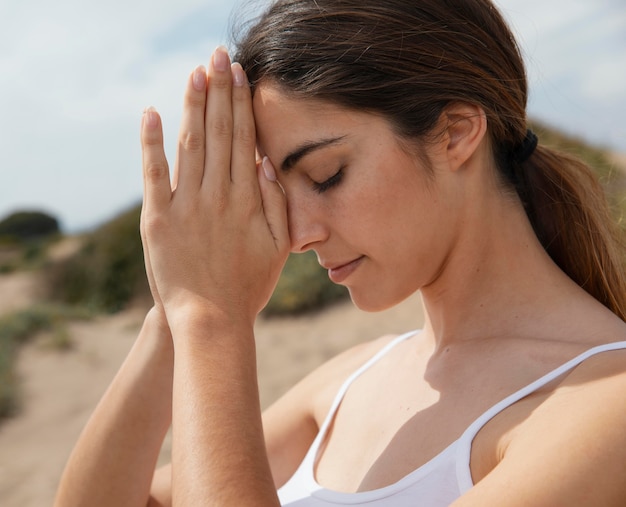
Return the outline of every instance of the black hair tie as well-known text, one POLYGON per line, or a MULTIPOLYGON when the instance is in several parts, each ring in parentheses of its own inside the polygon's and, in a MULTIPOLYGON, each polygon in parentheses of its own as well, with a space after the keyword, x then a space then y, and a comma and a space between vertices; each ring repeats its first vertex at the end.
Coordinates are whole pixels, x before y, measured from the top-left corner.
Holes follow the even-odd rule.
POLYGON ((538 143, 538 138, 536 134, 530 129, 528 129, 525 137, 522 143, 517 148, 513 150, 512 155, 513 160, 518 163, 522 163, 528 160, 537 147, 538 143))

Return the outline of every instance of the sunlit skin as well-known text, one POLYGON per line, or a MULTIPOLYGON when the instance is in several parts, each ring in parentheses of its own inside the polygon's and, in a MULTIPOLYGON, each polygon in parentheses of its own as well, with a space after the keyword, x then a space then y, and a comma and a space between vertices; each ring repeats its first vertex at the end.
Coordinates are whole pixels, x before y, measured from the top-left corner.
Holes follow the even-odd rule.
POLYGON ((387 121, 371 114, 346 110, 335 105, 313 100, 292 99, 273 86, 261 86, 254 95, 254 106, 259 152, 271 159, 287 198, 291 247, 294 252, 315 250, 321 265, 328 269, 348 264, 347 273, 337 275, 348 289, 355 304, 362 309, 372 311, 388 308, 434 280, 442 268, 442 262, 449 254, 461 222, 458 210, 459 192, 435 166, 432 178, 419 158, 399 143, 397 135, 387 121), (285 159, 301 147, 314 145, 291 167, 283 168, 285 159))

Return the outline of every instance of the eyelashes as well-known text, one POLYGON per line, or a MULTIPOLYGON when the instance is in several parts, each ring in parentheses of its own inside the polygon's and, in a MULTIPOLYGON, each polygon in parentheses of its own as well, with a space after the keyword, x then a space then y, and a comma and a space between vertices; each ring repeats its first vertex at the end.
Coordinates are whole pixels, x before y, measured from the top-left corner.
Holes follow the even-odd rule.
POLYGON ((341 167, 336 173, 329 178, 322 182, 313 182, 312 186, 317 193, 321 194, 336 186, 340 183, 343 178, 344 172, 344 167, 341 167))

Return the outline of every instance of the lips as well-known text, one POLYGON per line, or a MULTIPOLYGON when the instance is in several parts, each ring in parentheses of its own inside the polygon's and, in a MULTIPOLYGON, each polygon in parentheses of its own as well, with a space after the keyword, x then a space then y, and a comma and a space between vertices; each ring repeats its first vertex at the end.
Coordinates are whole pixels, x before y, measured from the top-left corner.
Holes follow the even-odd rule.
POLYGON ((342 282, 356 270, 364 259, 364 255, 348 262, 328 263, 322 263, 322 266, 328 270, 329 277, 334 283, 339 284, 342 282))

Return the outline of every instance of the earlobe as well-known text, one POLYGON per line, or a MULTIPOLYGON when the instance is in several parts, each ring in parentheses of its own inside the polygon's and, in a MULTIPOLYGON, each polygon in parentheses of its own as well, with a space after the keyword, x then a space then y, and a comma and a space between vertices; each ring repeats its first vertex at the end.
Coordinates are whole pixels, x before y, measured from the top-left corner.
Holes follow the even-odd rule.
POLYGON ((445 137, 447 144, 447 157, 452 170, 458 170, 464 167, 467 162, 476 153, 484 138, 487 130, 487 121, 485 112, 481 107, 469 104, 459 103, 448 106, 442 115, 445 122, 445 137))

